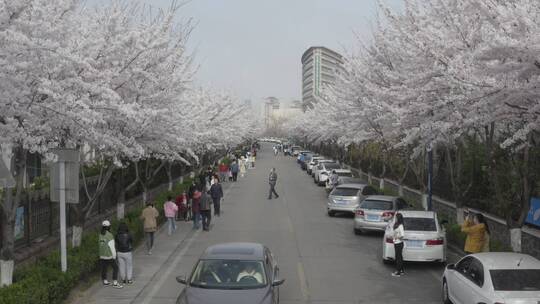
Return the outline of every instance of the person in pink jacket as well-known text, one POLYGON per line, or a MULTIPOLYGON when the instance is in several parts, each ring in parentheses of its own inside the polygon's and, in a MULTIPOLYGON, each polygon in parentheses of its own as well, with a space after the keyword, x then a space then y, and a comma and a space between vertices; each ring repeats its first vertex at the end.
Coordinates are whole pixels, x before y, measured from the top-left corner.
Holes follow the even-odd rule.
POLYGON ((168 196, 167 200, 164 205, 164 212, 168 222, 168 235, 171 235, 175 230, 176 232, 176 224, 175 222, 176 214, 178 211, 178 206, 172 201, 172 197, 168 196))

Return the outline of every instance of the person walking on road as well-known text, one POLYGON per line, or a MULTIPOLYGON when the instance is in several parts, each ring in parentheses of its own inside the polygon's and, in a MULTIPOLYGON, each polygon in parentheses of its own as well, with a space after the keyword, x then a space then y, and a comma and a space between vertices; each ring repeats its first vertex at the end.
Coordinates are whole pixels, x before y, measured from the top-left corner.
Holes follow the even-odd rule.
POLYGON ((338 184, 339 180, 339 176, 334 169, 333 171, 332 169, 332 174, 330 175, 329 180, 330 183, 334 190, 338 184))
POLYGON ((146 240, 147 254, 150 255, 152 254, 152 250, 154 243, 154 235, 157 230, 157 220, 159 213, 152 203, 148 202, 146 208, 142 212, 140 219, 143 220, 145 236, 146 240))
POLYGON ((403 255, 402 255, 404 244, 403 245, 404 233, 403 218, 402 214, 398 213, 396 215, 396 219, 395 223, 393 227, 394 232, 393 239, 395 254, 395 259, 396 271, 392 273, 392 276, 399 277, 404 274, 403 265, 403 255))
POLYGON ((108 286, 111 284, 107 279, 107 272, 109 265, 113 270, 112 278, 113 276, 113 282, 112 286, 115 288, 123 288, 123 286, 118 283, 118 271, 119 271, 116 259, 117 255, 114 238, 110 231, 111 225, 107 219, 102 222, 102 226, 99 238, 99 252, 101 268, 101 275, 102 281, 104 286, 108 286))
POLYGON ((239 163, 240 169, 240 176, 243 177, 245 176, 247 163, 247 162, 243 155, 240 160, 240 165, 239 163))
POLYGON ((274 169, 273 167, 269 175, 269 183, 270 187, 268 199, 272 199, 272 195, 274 194, 276 198, 279 198, 279 196, 276 191, 275 188, 277 181, 278 176, 277 175, 275 167, 274 169))
POLYGON ((214 215, 219 217, 220 215, 221 210, 220 209, 221 201, 224 195, 223 194, 223 190, 219 178, 216 178, 216 182, 212 185, 209 192, 213 202, 214 208, 214 215))
MULTIPOLYGON (((200 201, 202 193, 201 192, 197 187, 194 191, 192 202, 192 207, 191 205, 192 210, 193 228, 194 230, 198 230, 200 225, 199 226, 200 216, 200 201)), ((205 187, 202 185, 200 185, 200 187, 205 187)))
POLYGON ((176 220, 178 221, 181 220, 187 221, 189 220, 188 215, 188 197, 185 191, 179 195, 175 198, 175 204, 177 205, 178 209, 176 220))
POLYGON ((211 217, 211 197, 204 191, 203 191, 200 198, 200 210, 202 221, 202 226, 204 231, 209 231, 210 227, 211 217))
POLYGON ((119 268, 120 280, 125 284, 133 284, 132 276, 133 262, 132 252, 133 250, 133 238, 126 223, 125 222, 121 222, 118 227, 118 231, 115 238, 119 268))
POLYGON ((221 162, 221 164, 219 166, 219 171, 220 181, 222 182, 226 182, 227 177, 229 169, 228 165, 225 164, 225 162, 221 162))
POLYGON ((239 166, 237 161, 235 160, 231 166, 231 170, 232 178, 233 182, 236 182, 237 180, 239 170, 239 166))
POLYGON ((467 234, 464 249, 465 253, 469 254, 482 252, 484 245, 486 230, 486 226, 485 221, 483 215, 479 214, 473 214, 469 212, 464 223, 463 223, 461 227, 461 231, 467 234))
POLYGON ((176 231, 176 224, 175 220, 177 213, 179 209, 175 202, 172 201, 172 197, 168 196, 167 200, 164 204, 164 209, 165 217, 167 218, 168 226, 168 234, 169 236, 174 232, 176 231))

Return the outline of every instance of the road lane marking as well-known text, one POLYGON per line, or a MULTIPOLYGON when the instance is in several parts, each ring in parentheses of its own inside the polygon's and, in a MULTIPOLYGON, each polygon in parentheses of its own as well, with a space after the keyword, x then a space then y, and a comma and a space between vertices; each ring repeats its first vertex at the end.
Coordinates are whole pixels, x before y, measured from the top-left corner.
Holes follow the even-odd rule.
POLYGON ((152 286, 152 288, 141 303, 146 304, 150 303, 153 298, 162 286, 167 278, 168 279, 173 270, 176 271, 178 265, 181 261, 184 256, 187 252, 193 242, 199 235, 201 230, 198 230, 188 239, 186 244, 175 258, 170 266, 166 269, 165 273, 161 275, 160 279, 152 286))
POLYGON ((297 270, 300 282, 301 290, 304 302, 309 300, 309 292, 307 284, 307 280, 305 274, 304 268, 302 262, 298 262, 297 265, 297 270))

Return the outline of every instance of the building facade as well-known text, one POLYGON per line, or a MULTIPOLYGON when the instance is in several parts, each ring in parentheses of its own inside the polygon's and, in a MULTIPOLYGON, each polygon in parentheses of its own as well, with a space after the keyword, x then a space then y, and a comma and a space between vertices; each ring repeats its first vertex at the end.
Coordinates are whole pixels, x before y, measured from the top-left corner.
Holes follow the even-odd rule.
POLYGON ((336 84, 337 74, 342 71, 343 57, 338 53, 325 47, 311 47, 303 53, 301 61, 302 63, 302 104, 304 108, 309 107, 316 101, 316 97, 321 95, 321 92, 324 86, 336 84))

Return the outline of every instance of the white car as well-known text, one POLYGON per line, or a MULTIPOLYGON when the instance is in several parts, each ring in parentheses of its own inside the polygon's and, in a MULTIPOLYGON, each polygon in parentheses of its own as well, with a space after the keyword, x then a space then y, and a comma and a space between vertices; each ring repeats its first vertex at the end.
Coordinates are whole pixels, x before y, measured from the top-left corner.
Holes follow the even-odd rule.
POLYGON ((315 178, 317 175, 318 174, 317 171, 320 167, 319 166, 324 163, 337 163, 333 160, 327 159, 321 159, 316 162, 316 163, 317 164, 312 167, 312 171, 311 174, 314 179, 314 182, 316 182, 315 178))
POLYGON ((540 303, 540 260, 528 255, 508 252, 487 252, 468 255, 461 259, 458 263, 447 265, 442 278, 443 301, 447 304, 452 303, 456 304, 475 303, 536 304, 540 303))
MULTIPOLYGON (((353 174, 351 170, 347 169, 335 169, 336 173, 338 176, 338 186, 345 176, 346 177, 348 177, 352 178, 353 176, 353 174)), ((327 191, 331 191, 334 187, 335 186, 337 186, 332 184, 329 178, 327 178, 325 183, 325 187, 327 191)))
MULTIPOLYGON (((431 262, 439 262, 444 263, 446 260, 446 251, 447 243, 445 230, 439 224, 436 213, 432 211, 404 211, 398 211, 403 215, 404 223, 404 237, 403 260, 406 261, 431 262)), ((382 258, 385 263, 395 260, 395 254, 393 240, 394 231, 393 226, 396 218, 395 216, 388 222, 382 243, 383 247, 383 251, 382 258)))
POLYGON ((314 165, 315 167, 318 163, 318 161, 324 159, 324 157, 320 156, 314 156, 310 161, 307 166, 306 173, 309 175, 311 175, 314 165))
POLYGON ((341 165, 340 164, 335 162, 333 163, 327 162, 329 163, 323 163, 319 164, 317 168, 315 177, 314 178, 316 183, 320 186, 324 186, 330 175, 332 171, 332 170, 341 169, 341 165))

